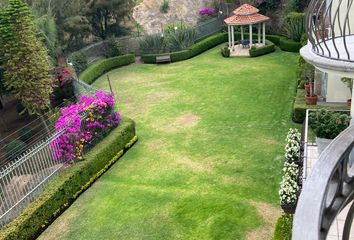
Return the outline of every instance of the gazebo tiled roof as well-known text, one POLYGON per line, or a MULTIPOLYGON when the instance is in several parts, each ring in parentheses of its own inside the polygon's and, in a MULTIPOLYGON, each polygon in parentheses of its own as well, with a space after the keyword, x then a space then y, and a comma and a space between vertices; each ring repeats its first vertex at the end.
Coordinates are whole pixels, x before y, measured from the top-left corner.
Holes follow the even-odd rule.
POLYGON ((260 23, 264 22, 269 20, 269 17, 263 15, 258 13, 259 11, 258 9, 252 6, 247 4, 243 4, 238 8, 233 11, 235 15, 228 18, 224 20, 226 24, 231 25, 244 25, 260 23))
POLYGON ((236 15, 249 15, 254 14, 259 12, 259 9, 256 8, 248 4, 243 4, 232 12, 236 15))

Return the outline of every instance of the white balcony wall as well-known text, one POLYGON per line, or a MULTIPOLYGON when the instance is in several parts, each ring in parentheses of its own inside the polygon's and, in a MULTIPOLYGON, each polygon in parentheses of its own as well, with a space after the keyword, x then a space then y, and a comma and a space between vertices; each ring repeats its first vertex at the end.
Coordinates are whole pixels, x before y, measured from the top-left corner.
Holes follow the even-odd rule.
POLYGON ((344 84, 341 80, 342 76, 333 73, 329 73, 328 75, 327 90, 326 102, 341 103, 347 102, 348 99, 351 99, 351 94, 349 89, 346 84, 344 84))

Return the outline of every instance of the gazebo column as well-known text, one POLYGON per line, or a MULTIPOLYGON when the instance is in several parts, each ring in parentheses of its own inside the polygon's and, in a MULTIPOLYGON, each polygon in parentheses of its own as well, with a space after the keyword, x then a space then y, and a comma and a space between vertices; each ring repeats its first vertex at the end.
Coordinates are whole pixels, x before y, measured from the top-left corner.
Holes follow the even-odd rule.
POLYGON ((231 50, 231 26, 229 25, 227 25, 227 29, 229 34, 229 47, 231 50))
POLYGON ((232 46, 232 50, 234 50, 235 43, 234 34, 234 27, 232 24, 231 28, 231 32, 232 46))
POLYGON ((265 45, 266 44, 265 39, 266 41, 265 37, 266 37, 265 31, 265 27, 266 23, 264 21, 263 26, 263 44, 265 45))
POLYGON ((253 38, 252 34, 253 36, 252 27, 252 23, 251 25, 250 23, 249 28, 250 40, 249 38, 250 44, 249 43, 251 49, 252 46, 253 40, 252 38, 253 38))
POLYGON ((258 44, 261 44, 261 23, 259 23, 258 26, 258 44))
POLYGON ((241 24, 241 40, 244 40, 244 35, 243 26, 241 24))

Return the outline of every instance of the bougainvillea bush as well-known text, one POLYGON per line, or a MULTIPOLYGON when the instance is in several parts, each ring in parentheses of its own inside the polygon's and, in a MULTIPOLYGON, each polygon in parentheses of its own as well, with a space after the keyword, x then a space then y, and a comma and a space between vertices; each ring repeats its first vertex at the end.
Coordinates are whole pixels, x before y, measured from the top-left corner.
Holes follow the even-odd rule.
POLYGON ((206 7, 203 8, 199 10, 199 15, 202 16, 211 16, 215 15, 215 9, 206 7))
POLYGON ((114 107, 115 103, 113 95, 108 94, 99 90, 93 97, 85 96, 80 97, 77 103, 71 106, 62 108, 60 114, 60 116, 55 125, 56 131, 59 132, 63 131, 59 138, 54 142, 59 147, 55 150, 57 159, 67 164, 70 164, 77 160, 82 160, 84 151, 91 147, 114 128, 118 126, 120 122, 120 115, 118 112, 114 112, 114 107))

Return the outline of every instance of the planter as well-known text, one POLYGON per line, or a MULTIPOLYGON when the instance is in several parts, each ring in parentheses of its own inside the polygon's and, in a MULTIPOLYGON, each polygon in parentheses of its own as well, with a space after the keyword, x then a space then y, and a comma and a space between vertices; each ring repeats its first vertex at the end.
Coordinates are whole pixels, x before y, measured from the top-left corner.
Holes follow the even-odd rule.
POLYGON ((309 105, 317 105, 317 101, 318 99, 317 95, 312 96, 306 95, 305 100, 306 100, 306 104, 309 105))
POLYGON ((316 143, 318 147, 318 153, 320 157, 321 154, 332 141, 332 139, 330 139, 320 138, 316 137, 316 143))
POLYGON ((295 203, 293 204, 281 204, 281 207, 285 213, 290 214, 294 214, 296 209, 296 205, 298 204, 295 203))
POLYGON ((351 101, 353 100, 349 99, 347 101, 347 106, 351 106, 351 101))

